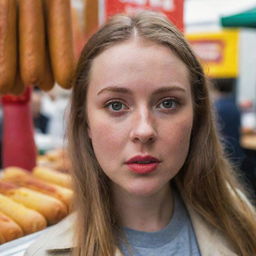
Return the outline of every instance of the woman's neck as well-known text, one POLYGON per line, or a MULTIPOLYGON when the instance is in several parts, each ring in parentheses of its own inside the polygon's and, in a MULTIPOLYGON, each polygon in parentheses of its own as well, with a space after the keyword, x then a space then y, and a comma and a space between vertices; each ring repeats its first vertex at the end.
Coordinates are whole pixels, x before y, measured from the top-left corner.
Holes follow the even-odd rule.
POLYGON ((113 189, 114 195, 115 209, 118 214, 120 223, 123 227, 127 227, 131 229, 148 232, 153 232, 158 231, 164 228, 169 222, 171 218, 173 213, 174 204, 173 193, 170 185, 168 185, 163 189, 156 194, 149 196, 142 196, 132 195, 122 190, 123 191, 113 189))

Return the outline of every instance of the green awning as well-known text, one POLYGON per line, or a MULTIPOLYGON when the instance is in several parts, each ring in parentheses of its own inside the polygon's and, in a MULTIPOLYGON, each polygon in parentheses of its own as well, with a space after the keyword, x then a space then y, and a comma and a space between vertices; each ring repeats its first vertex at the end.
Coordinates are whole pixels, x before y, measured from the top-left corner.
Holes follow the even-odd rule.
POLYGON ((221 23, 223 27, 245 27, 256 28, 256 7, 239 13, 233 15, 221 17, 221 23))

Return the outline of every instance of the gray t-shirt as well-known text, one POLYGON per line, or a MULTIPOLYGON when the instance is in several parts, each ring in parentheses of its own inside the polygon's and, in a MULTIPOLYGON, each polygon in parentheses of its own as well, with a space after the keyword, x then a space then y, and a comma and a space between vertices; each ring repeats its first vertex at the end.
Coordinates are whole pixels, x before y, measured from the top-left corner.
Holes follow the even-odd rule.
POLYGON ((170 222, 165 228, 159 231, 155 232, 143 232, 134 230, 127 228, 123 229, 125 235, 128 241, 128 244, 123 242, 120 243, 120 248, 122 252, 125 256, 200 256, 200 254, 197 242, 191 222, 190 218, 188 214, 185 206, 182 200, 179 195, 175 192, 174 208, 174 212, 170 222))

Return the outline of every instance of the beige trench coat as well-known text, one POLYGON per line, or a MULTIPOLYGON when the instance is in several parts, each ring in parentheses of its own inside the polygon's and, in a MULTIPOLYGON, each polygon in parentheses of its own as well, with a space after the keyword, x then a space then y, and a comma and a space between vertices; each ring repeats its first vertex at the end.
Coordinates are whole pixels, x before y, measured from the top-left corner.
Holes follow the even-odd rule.
MULTIPOLYGON (((75 217, 75 214, 72 214, 56 225, 50 228, 48 233, 43 235, 44 236, 40 238, 26 251, 25 256, 71 256, 70 250, 74 245, 72 240, 73 238, 73 225, 75 217)), ((201 256, 239 256, 233 250, 231 246, 222 234, 221 234, 210 226, 196 213, 192 209, 188 208, 188 210, 192 223, 198 243, 201 256)), ((118 250, 114 256, 121 256, 121 254, 118 250)))

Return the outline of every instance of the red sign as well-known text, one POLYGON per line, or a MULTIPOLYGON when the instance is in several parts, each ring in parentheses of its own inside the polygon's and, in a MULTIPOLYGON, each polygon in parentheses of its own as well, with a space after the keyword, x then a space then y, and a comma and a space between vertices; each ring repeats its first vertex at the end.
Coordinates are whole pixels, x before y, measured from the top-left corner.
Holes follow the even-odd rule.
MULTIPOLYGON (((158 11, 163 13, 181 30, 183 30, 183 7, 184 3, 183 0, 104 0, 103 7, 104 5, 105 13, 101 13, 106 17, 114 15, 113 14, 126 12, 124 13, 132 13, 139 10, 146 10, 144 9, 158 11)), ((104 21, 104 17, 103 20, 101 21, 104 21)))

